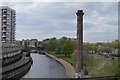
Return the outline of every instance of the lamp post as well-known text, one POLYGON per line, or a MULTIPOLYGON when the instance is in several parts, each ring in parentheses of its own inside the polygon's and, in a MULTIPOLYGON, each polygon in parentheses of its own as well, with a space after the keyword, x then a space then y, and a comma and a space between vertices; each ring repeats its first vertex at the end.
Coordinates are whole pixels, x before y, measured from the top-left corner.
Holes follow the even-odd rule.
POLYGON ((76 60, 76 72, 75 77, 78 78, 82 78, 83 76, 83 14, 84 16, 83 10, 78 10, 76 14, 77 16, 77 47, 76 60))

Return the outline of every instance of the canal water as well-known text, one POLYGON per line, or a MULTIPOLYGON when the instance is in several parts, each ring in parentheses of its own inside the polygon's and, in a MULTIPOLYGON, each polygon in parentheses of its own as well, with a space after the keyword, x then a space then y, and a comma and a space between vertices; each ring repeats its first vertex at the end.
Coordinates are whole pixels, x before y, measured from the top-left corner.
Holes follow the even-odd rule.
POLYGON ((23 78, 65 78, 66 76, 65 77, 66 72, 65 74, 65 69, 62 64, 61 64, 55 60, 51 58, 50 58, 45 55, 36 54, 32 53, 31 56, 33 60, 33 65, 32 65, 30 70, 29 71, 23 78))

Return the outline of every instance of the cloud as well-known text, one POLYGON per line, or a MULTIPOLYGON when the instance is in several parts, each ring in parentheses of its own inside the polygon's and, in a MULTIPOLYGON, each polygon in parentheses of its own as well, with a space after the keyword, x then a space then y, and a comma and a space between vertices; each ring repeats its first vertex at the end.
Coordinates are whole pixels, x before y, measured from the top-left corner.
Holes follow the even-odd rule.
POLYGON ((5 0, 1 2, 118 2, 120 0, 96 0, 98 1, 94 0, 5 0))
POLYGON ((47 3, 41 2, 36 2, 32 1, 34 2, 7 2, 2 5, 6 5, 16 10, 17 16, 16 34, 16 38, 18 39, 27 38, 37 38, 41 40, 46 38, 49 37, 53 37, 55 36, 59 38, 62 36, 76 37, 76 15, 75 13, 80 9, 84 11, 85 15, 83 16, 84 20, 84 41, 106 41, 104 40, 109 39, 111 40, 117 38, 117 33, 114 32, 117 32, 118 25, 118 4, 115 2, 109 2, 111 3, 103 2, 77 2, 79 3, 73 2, 45 2, 47 3), (96 36, 100 36, 102 38, 100 38, 96 36), (108 37, 111 36, 111 38, 108 37), (107 36, 104 36, 105 35, 107 36))

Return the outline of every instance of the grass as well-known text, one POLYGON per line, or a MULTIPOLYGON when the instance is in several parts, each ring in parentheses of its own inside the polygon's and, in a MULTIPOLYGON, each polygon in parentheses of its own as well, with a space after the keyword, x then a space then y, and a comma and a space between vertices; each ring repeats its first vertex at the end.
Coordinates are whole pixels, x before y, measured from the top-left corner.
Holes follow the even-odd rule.
POLYGON ((88 71, 94 67, 101 61, 100 58, 96 57, 93 57, 89 58, 86 62, 85 60, 85 64, 84 68, 88 71))
POLYGON ((75 61, 73 57, 74 56, 65 57, 65 55, 63 54, 51 54, 53 55, 66 61, 75 67, 75 61))
POLYGON ((117 74, 118 74, 118 68, 119 70, 118 65, 120 65, 120 62, 116 60, 110 59, 106 59, 106 61, 107 61, 105 65, 102 66, 104 67, 102 67, 95 72, 94 75, 95 76, 113 76, 117 74))
MULTIPOLYGON (((120 65, 120 62, 119 62, 116 60, 111 59, 107 58, 100 58, 96 56, 89 58, 85 63, 84 67, 84 71, 87 70, 87 71, 91 70, 91 69, 99 64, 102 60, 103 59, 107 60, 106 61, 106 65, 105 63, 101 68, 95 70, 93 74, 91 75, 94 76, 113 76, 117 74, 118 72, 118 68, 119 70, 118 65, 120 65)), ((55 56, 59 58, 63 59, 68 62, 75 67, 75 60, 73 56, 65 57, 64 54, 52 54, 55 56)))

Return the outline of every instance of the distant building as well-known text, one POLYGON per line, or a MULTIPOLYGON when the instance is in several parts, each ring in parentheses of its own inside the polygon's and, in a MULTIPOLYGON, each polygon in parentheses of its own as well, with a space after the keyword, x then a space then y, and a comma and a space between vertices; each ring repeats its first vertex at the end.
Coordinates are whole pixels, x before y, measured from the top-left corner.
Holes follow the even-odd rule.
POLYGON ((30 40, 28 39, 24 40, 23 38, 22 42, 22 46, 23 45, 30 47, 36 47, 40 46, 41 42, 36 39, 32 39, 30 40))
POLYGON ((31 39, 29 42, 29 47, 38 47, 38 40, 36 39, 31 39))
POLYGON ((25 40, 23 38, 22 43, 22 45, 25 45, 25 40))
POLYGON ((18 40, 16 40, 15 43, 17 45, 22 45, 22 41, 18 40))

